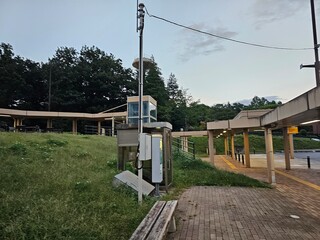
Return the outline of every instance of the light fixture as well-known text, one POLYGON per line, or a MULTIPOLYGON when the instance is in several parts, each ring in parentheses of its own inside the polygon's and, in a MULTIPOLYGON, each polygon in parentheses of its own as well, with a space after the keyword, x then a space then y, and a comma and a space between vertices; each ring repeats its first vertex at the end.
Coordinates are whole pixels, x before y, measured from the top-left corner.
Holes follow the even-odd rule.
POLYGON ((320 119, 316 120, 314 120, 301 123, 300 125, 305 125, 314 123, 319 122, 320 122, 320 119))
POLYGON ((226 133, 226 130, 224 130, 223 133, 226 133))

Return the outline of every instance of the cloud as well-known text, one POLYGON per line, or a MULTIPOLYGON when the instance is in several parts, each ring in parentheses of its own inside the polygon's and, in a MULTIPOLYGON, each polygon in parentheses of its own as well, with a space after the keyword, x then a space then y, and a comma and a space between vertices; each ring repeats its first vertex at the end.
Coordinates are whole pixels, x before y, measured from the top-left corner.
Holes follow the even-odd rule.
MULTIPOLYGON (((201 33, 193 32, 190 30, 185 29, 180 32, 179 45, 183 47, 178 49, 178 55, 180 60, 184 62, 188 61, 191 58, 201 55, 209 55, 213 53, 225 50, 222 44, 224 40, 211 36, 206 35, 201 33)), ((221 27, 214 28, 206 26, 204 23, 194 24, 189 27, 224 37, 231 38, 237 35, 237 33, 229 30, 225 28, 221 27)))
POLYGON ((264 25, 285 19, 294 16, 299 11, 309 6, 309 1, 295 0, 256 0, 250 9, 250 15, 254 16, 256 28, 260 28, 264 25))

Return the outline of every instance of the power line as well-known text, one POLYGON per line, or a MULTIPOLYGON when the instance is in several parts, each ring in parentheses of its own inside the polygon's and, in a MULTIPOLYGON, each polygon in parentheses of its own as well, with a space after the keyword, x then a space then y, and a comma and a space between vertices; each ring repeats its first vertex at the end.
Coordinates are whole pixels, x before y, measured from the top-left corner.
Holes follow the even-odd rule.
POLYGON ((147 15, 152 18, 155 18, 162 21, 172 24, 176 26, 190 30, 196 32, 218 38, 229 41, 235 42, 241 44, 257 47, 264 48, 279 50, 291 50, 295 51, 308 50, 312 50, 315 48, 295 48, 281 47, 271 46, 253 43, 248 42, 244 41, 237 40, 230 38, 221 36, 207 32, 194 28, 183 25, 155 15, 149 14, 149 13, 146 7, 145 7, 147 15))

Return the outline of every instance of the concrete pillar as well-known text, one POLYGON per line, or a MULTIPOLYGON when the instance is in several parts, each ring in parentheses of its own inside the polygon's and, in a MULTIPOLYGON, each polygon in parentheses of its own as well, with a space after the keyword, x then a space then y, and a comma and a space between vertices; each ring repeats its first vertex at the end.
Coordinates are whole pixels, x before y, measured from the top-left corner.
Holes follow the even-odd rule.
POLYGON ((15 118, 12 119, 14 120, 13 127, 16 128, 18 126, 17 121, 17 119, 15 118))
POLYGON ((290 150, 290 158, 293 159, 294 159, 294 145, 293 138, 293 134, 289 134, 289 144, 290 148, 289 146, 290 150))
POLYGON ((245 157, 246 167, 249 168, 250 168, 250 157, 249 142, 248 129, 244 129, 243 135, 244 139, 244 147, 245 157))
POLYGON ((227 150, 228 152, 228 140, 226 136, 224 136, 224 149, 225 155, 228 155, 227 150))
POLYGON ((235 159, 235 153, 234 138, 234 133, 231 133, 231 154, 233 159, 235 159))
POLYGON ((97 132, 98 135, 101 135, 101 121, 98 121, 97 132))
POLYGON ((47 128, 52 128, 53 124, 52 126, 52 119, 47 119, 47 128))
POLYGON ((183 150, 186 152, 188 152, 188 137, 182 137, 182 142, 183 150))
POLYGON ((273 145, 272 134, 272 130, 268 128, 266 128, 265 131, 265 140, 266 148, 267 164, 268 182, 271 184, 275 184, 276 182, 275 178, 274 159, 273 145))
POLYGON ((208 145, 209 155, 210 161, 213 165, 214 163, 214 149, 213 145, 214 143, 213 136, 213 132, 209 130, 208 131, 208 145))
POLYGON ((284 150, 285 162, 286 170, 290 170, 291 169, 290 162, 289 144, 289 137, 287 131, 287 127, 284 127, 283 130, 283 140, 284 150))
POLYGON ((112 123, 111 136, 115 136, 115 121, 113 116, 112 118, 112 123))
POLYGON ((73 134, 77 134, 77 119, 73 119, 72 130, 73 134))

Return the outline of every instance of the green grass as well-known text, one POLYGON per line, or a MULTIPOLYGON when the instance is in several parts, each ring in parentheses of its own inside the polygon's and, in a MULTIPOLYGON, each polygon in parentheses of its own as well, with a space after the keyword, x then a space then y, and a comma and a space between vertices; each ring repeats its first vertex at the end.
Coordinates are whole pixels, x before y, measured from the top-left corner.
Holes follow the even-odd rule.
POLYGON ((174 186, 181 189, 186 188, 192 186, 232 186, 255 187, 269 187, 269 185, 265 183, 259 181, 245 176, 241 174, 238 174, 218 169, 208 163, 196 158, 197 159, 186 158, 181 154, 176 152, 174 159, 175 159, 174 164, 174 186))
MULTIPOLYGON (((141 207, 137 202, 137 195, 127 188, 112 188, 112 182, 114 175, 118 173, 116 169, 117 160, 116 149, 116 139, 98 136, 88 136, 65 134, 46 134, 0 133, 0 235, 2 239, 128 239, 157 199, 149 197, 145 198, 141 207)), ((268 187, 268 185, 241 175, 218 170, 210 165, 199 160, 189 160, 180 155, 175 155, 174 164, 174 180, 172 192, 163 199, 177 198, 179 193, 190 186, 202 185, 268 187)))
POLYGON ((0 192, 0 239, 128 239, 141 220, 149 210, 153 203, 153 199, 147 199, 142 206, 137 205, 136 195, 126 189, 114 189, 111 184, 113 177, 116 173, 116 142, 114 138, 95 136, 77 136, 65 134, 34 134, 0 133, 0 167, 1 171, 0 192))

